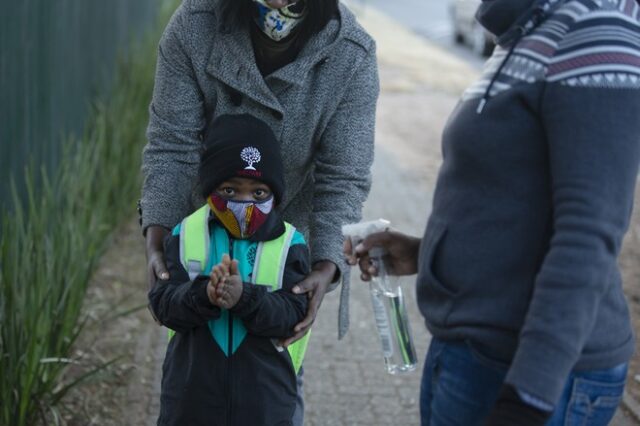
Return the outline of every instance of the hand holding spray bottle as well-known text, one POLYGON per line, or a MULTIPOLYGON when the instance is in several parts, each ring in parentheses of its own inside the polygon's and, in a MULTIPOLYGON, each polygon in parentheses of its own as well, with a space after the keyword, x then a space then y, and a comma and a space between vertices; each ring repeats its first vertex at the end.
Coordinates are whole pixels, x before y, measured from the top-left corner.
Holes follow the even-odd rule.
MULTIPOLYGON (((383 355, 387 371, 392 374, 411 371, 416 368, 417 360, 402 290, 397 279, 388 275, 384 259, 387 251, 381 247, 374 247, 369 250, 369 257, 378 269, 378 273, 370 282, 370 291, 375 321, 382 347, 383 355)), ((345 238, 350 238, 352 249, 369 235, 387 230, 391 223, 383 219, 373 221, 344 225, 342 231, 345 238)))

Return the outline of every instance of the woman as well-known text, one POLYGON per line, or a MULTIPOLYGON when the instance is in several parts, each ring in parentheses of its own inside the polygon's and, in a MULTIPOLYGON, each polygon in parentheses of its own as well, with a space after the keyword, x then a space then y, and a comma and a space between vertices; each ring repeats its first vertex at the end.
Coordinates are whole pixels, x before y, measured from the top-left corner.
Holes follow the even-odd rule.
POLYGON ((367 251, 374 245, 386 246, 397 274, 417 274, 418 304, 433 338, 426 360, 421 391, 421 413, 423 425, 606 425, 622 398, 628 363, 635 345, 616 260, 629 223, 640 156, 640 4, 635 0, 487 0, 479 7, 478 20, 497 37, 498 49, 487 64, 480 80, 466 91, 446 126, 443 136, 443 163, 437 182, 432 211, 423 240, 392 232, 371 236, 357 250, 365 280, 377 271, 368 264, 367 251))
POLYGON ((162 247, 163 239, 175 224, 203 202, 195 185, 203 135, 212 119, 223 114, 248 113, 268 123, 280 141, 285 169, 286 192, 280 210, 282 217, 308 236, 313 272, 293 290, 310 295, 307 317, 295 327, 296 335, 284 343, 288 344, 304 335, 311 325, 329 284, 342 280, 339 337, 343 336, 347 328, 348 275, 341 254, 341 224, 357 221, 370 186, 370 168, 373 158, 375 107, 379 90, 374 41, 358 24, 352 14, 335 0, 185 0, 173 15, 160 41, 155 83, 143 160, 142 223, 146 238, 150 284, 158 277, 168 278, 162 247))

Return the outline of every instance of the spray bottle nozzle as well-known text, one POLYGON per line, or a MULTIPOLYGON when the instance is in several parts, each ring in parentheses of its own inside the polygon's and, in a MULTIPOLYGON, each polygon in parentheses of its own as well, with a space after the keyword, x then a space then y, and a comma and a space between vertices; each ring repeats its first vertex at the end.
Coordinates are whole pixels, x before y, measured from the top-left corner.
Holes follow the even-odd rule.
MULTIPOLYGON (((342 226, 342 233, 345 238, 350 238, 352 249, 354 251, 356 246, 368 236, 377 232, 382 232, 386 230, 390 227, 390 221, 383 219, 379 219, 375 220, 345 225, 342 226)), ((375 248, 370 251, 370 255, 374 256, 371 252, 378 248, 375 248)), ((380 255, 384 254, 382 251, 380 255)), ((380 250, 384 250, 381 247, 380 250)))

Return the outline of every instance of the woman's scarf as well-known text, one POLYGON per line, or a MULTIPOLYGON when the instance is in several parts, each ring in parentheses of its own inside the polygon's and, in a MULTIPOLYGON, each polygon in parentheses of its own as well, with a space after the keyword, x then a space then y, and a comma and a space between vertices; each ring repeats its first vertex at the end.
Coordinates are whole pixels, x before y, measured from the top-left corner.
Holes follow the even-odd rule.
POLYGON ((289 36, 303 20, 306 14, 306 5, 305 0, 300 0, 282 8, 273 8, 264 0, 253 0, 257 8, 255 18, 254 18, 257 25, 268 37, 275 41, 281 41, 289 36))

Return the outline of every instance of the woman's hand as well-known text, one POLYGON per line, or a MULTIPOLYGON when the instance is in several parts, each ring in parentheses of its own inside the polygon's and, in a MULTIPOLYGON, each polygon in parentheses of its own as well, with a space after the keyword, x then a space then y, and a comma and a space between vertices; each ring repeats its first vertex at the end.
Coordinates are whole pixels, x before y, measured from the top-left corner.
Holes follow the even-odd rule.
POLYGON ((150 289, 154 286, 158 278, 162 280, 168 280, 169 277, 164 256, 164 248, 163 244, 165 237, 170 233, 167 229, 161 226, 148 226, 146 233, 146 252, 148 264, 148 284, 150 289))
POLYGON ((314 321, 328 287, 333 280, 337 270, 337 266, 332 261, 321 261, 314 264, 311 273, 302 281, 292 289, 292 293, 299 294, 307 293, 309 300, 306 317, 294 327, 295 334, 283 342, 282 346, 286 347, 303 337, 312 325, 314 321))
POLYGON ((344 246, 344 253, 348 264, 353 265, 359 264, 361 272, 361 280, 366 281, 371 280, 371 277, 377 275, 378 269, 374 262, 371 261, 369 253, 372 248, 377 247, 381 248, 385 251, 384 261, 389 273, 395 275, 412 275, 417 273, 418 265, 418 255, 421 239, 393 231, 386 231, 372 234, 356 245, 354 250, 349 238, 345 239, 344 246))

